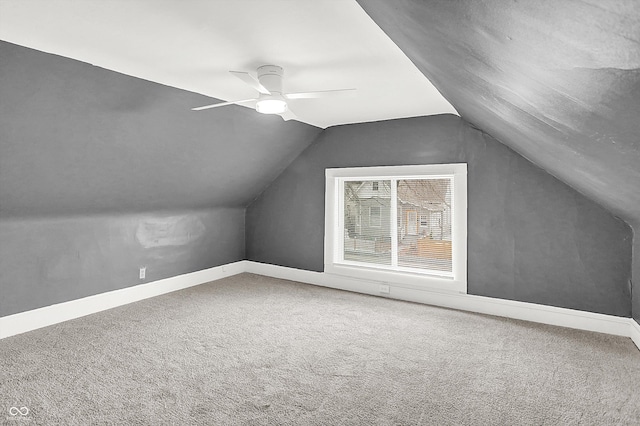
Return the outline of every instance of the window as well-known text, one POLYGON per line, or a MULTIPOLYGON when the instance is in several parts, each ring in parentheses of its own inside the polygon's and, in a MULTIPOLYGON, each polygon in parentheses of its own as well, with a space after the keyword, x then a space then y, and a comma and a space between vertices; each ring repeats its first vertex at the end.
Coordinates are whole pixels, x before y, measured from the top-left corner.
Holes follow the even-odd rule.
POLYGON ((325 272, 356 277, 408 287, 433 288, 466 292, 466 164, 326 169, 325 251, 325 272))

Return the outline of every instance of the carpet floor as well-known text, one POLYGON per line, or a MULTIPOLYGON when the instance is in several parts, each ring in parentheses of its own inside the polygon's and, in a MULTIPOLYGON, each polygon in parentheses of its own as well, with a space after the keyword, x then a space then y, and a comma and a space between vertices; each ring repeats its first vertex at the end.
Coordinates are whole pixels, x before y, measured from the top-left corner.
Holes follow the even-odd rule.
POLYGON ((0 422, 6 424, 80 425, 101 424, 148 425, 636 425, 640 424, 640 353, 630 339, 500 318, 340 291, 249 274, 241 275, 153 298, 9 338, 0 341, 0 422))

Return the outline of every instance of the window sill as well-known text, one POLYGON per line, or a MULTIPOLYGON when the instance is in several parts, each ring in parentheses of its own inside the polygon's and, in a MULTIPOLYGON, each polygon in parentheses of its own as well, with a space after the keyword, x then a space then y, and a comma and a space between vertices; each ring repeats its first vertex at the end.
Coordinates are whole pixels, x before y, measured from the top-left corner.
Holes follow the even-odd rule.
POLYGON ((455 277, 451 277, 436 275, 420 274, 388 270, 384 269, 345 265, 341 264, 325 264, 324 272, 333 275, 347 277, 369 281, 376 285, 381 283, 388 284, 398 287, 421 290, 431 290, 466 294, 467 290, 467 286, 466 279, 462 280, 455 277))

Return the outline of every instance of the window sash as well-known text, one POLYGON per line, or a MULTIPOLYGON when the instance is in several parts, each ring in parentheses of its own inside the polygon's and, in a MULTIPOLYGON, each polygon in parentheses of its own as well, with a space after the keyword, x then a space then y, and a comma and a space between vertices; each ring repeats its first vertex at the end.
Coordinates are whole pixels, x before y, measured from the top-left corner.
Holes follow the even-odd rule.
MULTIPOLYGON (((446 277, 453 277, 453 271, 445 271, 427 268, 414 268, 399 265, 398 240, 398 197, 397 190, 399 181, 408 180, 450 180, 452 194, 451 201, 451 211, 455 211, 454 174, 430 174, 426 175, 390 176, 368 176, 346 177, 336 178, 338 182, 338 196, 342 202, 337 213, 339 220, 336 224, 335 234, 338 240, 336 246, 340 246, 334 263, 366 268, 381 269, 424 275, 432 275, 446 277), (344 221, 345 211, 345 183, 351 181, 373 182, 377 182, 381 180, 390 182, 390 226, 391 248, 391 265, 379 263, 354 261, 345 259, 344 235, 345 227, 344 221)), ((381 208, 377 207, 379 213, 377 224, 373 225, 371 210, 375 206, 369 206, 369 227, 381 227, 382 214, 381 208)), ((450 233, 454 234, 454 222, 450 233)))

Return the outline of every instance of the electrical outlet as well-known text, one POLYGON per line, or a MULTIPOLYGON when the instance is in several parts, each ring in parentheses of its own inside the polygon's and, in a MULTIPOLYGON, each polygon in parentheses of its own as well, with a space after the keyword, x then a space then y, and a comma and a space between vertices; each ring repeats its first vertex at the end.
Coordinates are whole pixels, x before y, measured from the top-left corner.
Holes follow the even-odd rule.
POLYGON ((383 294, 389 294, 390 292, 390 286, 388 285, 381 284, 379 287, 379 292, 383 294))
POLYGON ((145 279, 146 275, 146 267, 140 267, 139 272, 139 279, 145 279))

